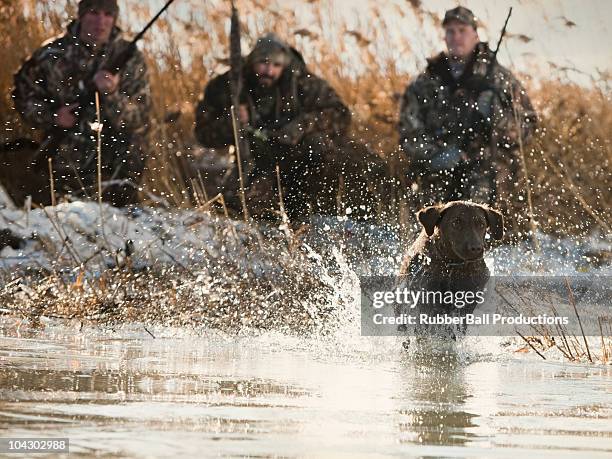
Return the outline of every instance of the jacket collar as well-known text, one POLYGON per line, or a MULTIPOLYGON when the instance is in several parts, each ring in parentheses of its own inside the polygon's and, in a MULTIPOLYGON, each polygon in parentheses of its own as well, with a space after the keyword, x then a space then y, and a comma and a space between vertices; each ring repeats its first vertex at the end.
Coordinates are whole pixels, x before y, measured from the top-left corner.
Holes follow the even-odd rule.
POLYGON ((452 75, 448 55, 445 53, 441 53, 427 60, 428 64, 427 71, 430 75, 438 77, 442 80, 443 85, 449 86, 452 92, 461 87, 465 87, 469 86, 469 81, 473 75, 485 76, 487 71, 488 63, 492 57, 492 53, 489 48, 487 42, 481 42, 477 44, 472 55, 466 64, 463 72, 459 78, 455 79, 452 75))

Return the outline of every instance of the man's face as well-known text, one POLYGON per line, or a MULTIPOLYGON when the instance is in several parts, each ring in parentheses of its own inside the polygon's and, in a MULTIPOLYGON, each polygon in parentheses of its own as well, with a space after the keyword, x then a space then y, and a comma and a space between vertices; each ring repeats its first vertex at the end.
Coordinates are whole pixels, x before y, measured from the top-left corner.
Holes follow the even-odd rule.
POLYGON ((81 16, 80 21, 80 38, 85 42, 99 45, 103 45, 109 41, 115 21, 115 16, 111 13, 103 10, 93 9, 81 16))
POLYGON ((268 60, 263 61, 254 63, 254 71, 258 79, 259 85, 266 87, 271 87, 278 81, 282 74, 284 67, 282 63, 268 60))
POLYGON ((451 57, 459 59, 464 59, 470 56, 479 42, 478 32, 470 25, 453 20, 445 26, 445 40, 447 47, 448 53, 451 57))

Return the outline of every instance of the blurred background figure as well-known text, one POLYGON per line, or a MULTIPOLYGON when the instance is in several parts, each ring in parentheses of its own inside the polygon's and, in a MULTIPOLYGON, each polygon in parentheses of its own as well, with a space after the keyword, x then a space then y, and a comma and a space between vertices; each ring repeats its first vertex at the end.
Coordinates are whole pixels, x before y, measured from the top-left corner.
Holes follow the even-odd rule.
POLYGON ((536 115, 524 88, 509 70, 499 64, 487 44, 479 40, 477 19, 469 9, 459 6, 446 12, 443 22, 447 51, 429 59, 427 67, 406 89, 401 102, 399 128, 401 148, 410 160, 409 175, 421 205, 460 199, 471 199, 481 203, 494 204, 500 193, 513 193, 517 183, 520 163, 518 154, 519 142, 526 142, 535 129, 536 115))
POLYGON ((95 196, 97 191, 97 162, 96 135, 90 124, 96 120, 96 107, 82 100, 86 89, 96 89, 100 95, 102 126, 102 169, 103 199, 117 206, 123 206, 137 201, 137 189, 144 167, 144 148, 149 126, 150 94, 145 62, 141 53, 137 51, 117 75, 101 69, 105 60, 128 45, 116 23, 119 12, 117 0, 80 0, 78 7, 78 18, 71 22, 63 35, 49 41, 32 54, 15 76, 14 100, 16 109, 28 124, 43 131, 46 139, 30 159, 13 165, 13 174, 20 178, 23 193, 39 197, 42 202, 49 199, 48 191, 40 190, 40 180, 29 180, 27 176, 45 177, 42 183, 48 182, 47 157, 53 158, 55 188, 59 193, 77 196, 95 196))

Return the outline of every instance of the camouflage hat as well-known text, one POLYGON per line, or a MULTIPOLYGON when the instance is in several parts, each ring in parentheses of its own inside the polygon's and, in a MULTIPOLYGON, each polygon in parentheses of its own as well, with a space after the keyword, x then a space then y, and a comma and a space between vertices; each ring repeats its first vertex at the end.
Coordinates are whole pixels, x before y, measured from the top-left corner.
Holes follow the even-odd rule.
POLYGON ((246 60, 251 63, 255 63, 265 61, 277 62, 285 66, 290 62, 290 51, 288 46, 276 35, 272 33, 268 33, 257 40, 256 44, 246 60))
POLYGON ((78 7, 78 16, 81 17, 86 13, 91 10, 100 10, 105 11, 111 13, 115 16, 117 16, 119 11, 117 0, 80 0, 78 7))
POLYGON ((464 24, 471 25, 475 30, 477 27, 477 19, 473 12, 469 9, 465 7, 460 6, 446 11, 442 25, 445 26, 450 22, 454 20, 464 24))

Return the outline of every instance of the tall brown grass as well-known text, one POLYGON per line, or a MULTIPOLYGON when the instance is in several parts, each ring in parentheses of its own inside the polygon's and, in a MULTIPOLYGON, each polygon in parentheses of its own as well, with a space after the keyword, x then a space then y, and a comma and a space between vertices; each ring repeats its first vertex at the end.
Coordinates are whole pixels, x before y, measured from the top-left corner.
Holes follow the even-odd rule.
MULTIPOLYGON (((360 14, 358 24, 349 25, 332 7, 332 3, 306 2, 298 9, 268 0, 242 0, 237 2, 243 25, 243 49, 247 49, 265 31, 273 30, 302 51, 309 66, 333 85, 354 112, 353 135, 367 143, 381 156, 389 159, 394 174, 401 178, 404 165, 401 154, 396 152, 397 138, 396 129, 399 97, 412 76, 401 72, 396 65, 398 57, 412 59, 428 50, 414 49, 414 43, 391 36, 388 22, 376 5, 371 5, 368 12, 360 14)), ((608 232, 611 224, 610 162, 612 158, 612 109, 610 103, 610 75, 603 74, 591 89, 570 83, 560 72, 536 85, 526 81, 529 92, 541 116, 539 133, 526 149, 528 176, 539 226, 544 232, 585 234, 597 229, 608 232)), ((195 155, 200 154, 193 135, 194 107, 207 81, 226 68, 228 44, 229 2, 203 2, 184 0, 173 5, 172 11, 157 24, 141 47, 147 55, 154 100, 153 125, 146 188, 177 206, 195 205, 189 179, 195 155)), ((0 0, 0 45, 4 51, 0 77, 0 142, 33 133, 20 122, 10 99, 12 76, 26 56, 45 39, 60 32, 75 9, 75 1, 38 2, 34 0, 0 0)), ((129 34, 138 29, 155 11, 148 3, 123 0, 120 24, 129 34)), ((416 15, 420 21, 435 22, 419 2, 409 2, 396 10, 398 15, 416 15)), ((406 182, 401 181, 394 194, 401 198, 406 182)))

